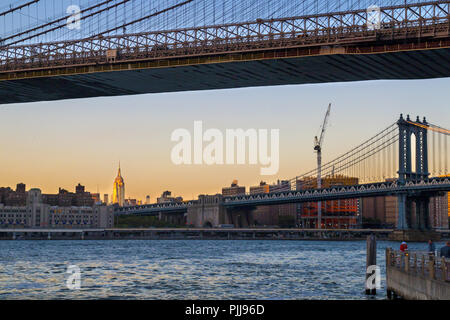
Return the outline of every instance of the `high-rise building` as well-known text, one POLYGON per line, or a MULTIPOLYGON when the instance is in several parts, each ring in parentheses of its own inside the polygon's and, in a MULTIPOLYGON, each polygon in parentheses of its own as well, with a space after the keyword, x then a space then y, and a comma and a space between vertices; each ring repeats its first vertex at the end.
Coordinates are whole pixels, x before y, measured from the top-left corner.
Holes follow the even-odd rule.
POLYGON ((146 197, 145 204, 148 204, 146 205, 150 204, 150 195, 147 195, 146 197))
POLYGON ((265 182, 263 181, 261 181, 259 186, 251 186, 250 189, 250 194, 258 194, 269 193, 270 186, 265 182))
POLYGON ((222 188, 222 195, 225 196, 234 196, 238 195, 245 194, 245 187, 240 187, 237 180, 234 180, 231 185, 232 186, 228 187, 222 188))
MULTIPOLYGON (((359 210, 360 204, 359 199, 344 199, 338 200, 321 201, 321 228, 328 229, 354 228, 359 226, 359 210)), ((304 228, 318 228, 318 212, 319 206, 318 202, 307 202, 299 204, 299 218, 298 218, 300 226, 304 228)), ((341 175, 322 177, 322 188, 329 188, 335 186, 342 186, 355 185, 359 183, 358 178, 341 175)), ((297 190, 305 190, 317 188, 317 178, 314 177, 296 181, 297 190)))
POLYGON ((85 191, 85 186, 84 186, 79 183, 76 187, 76 194, 83 194, 85 191))
POLYGON ((125 187, 124 180, 121 175, 121 171, 120 164, 119 165, 118 174, 114 181, 112 200, 113 205, 114 204, 118 204, 120 207, 124 206, 125 194, 125 187))
POLYGON ((95 204, 97 204, 101 203, 100 197, 100 193, 91 193, 91 196, 94 201, 95 204))
POLYGON ((23 183, 19 183, 18 185, 17 183, 16 189, 16 193, 19 193, 24 194, 26 191, 26 185, 23 183))
POLYGON ((181 197, 172 197, 170 191, 166 191, 162 193, 161 197, 157 198, 157 202, 158 204, 167 203, 179 203, 183 202, 183 198, 181 197))
POLYGON ((103 199, 104 204, 108 205, 109 203, 109 195, 108 194, 104 194, 104 201, 103 199))
POLYGON ((129 198, 130 199, 125 199, 124 202, 124 206, 134 206, 138 205, 138 201, 137 199, 133 199, 129 198))

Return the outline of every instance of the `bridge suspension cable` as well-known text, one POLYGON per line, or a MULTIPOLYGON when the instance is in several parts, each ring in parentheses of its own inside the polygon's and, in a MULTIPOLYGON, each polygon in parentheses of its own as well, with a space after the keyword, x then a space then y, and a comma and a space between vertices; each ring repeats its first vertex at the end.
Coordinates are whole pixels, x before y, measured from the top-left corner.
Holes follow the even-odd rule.
POLYGON ((142 21, 170 11, 179 7, 181 7, 195 0, 187 0, 180 3, 170 7, 153 13, 132 21, 126 23, 113 28, 108 30, 106 30, 95 35, 93 35, 93 37, 97 37, 100 35, 111 33, 111 32, 119 30, 131 25, 138 23, 142 21))
MULTIPOLYGON (((396 123, 394 123, 376 135, 349 151, 322 166, 322 176, 325 181, 331 179, 344 181, 346 179, 354 180, 355 184, 362 182, 370 182, 383 180, 395 177, 397 169, 397 160, 395 156, 398 139, 398 129, 396 123)), ((314 188, 317 169, 315 169, 289 180, 292 189, 307 188, 314 188)), ((324 183, 325 187, 328 184, 324 183)))
MULTIPOLYGON (((207 0, 193 0, 189 1, 171 0, 148 1, 144 0, 130 0, 123 4, 121 11, 117 11, 119 0, 79 0, 78 4, 83 8, 80 14, 109 3, 114 10, 108 10, 87 20, 88 25, 83 27, 83 31, 76 34, 66 29, 58 38, 54 32, 62 30, 60 28, 47 30, 44 34, 36 35, 34 38, 49 34, 45 41, 56 41, 63 36, 65 40, 75 40, 74 35, 84 35, 80 39, 98 34, 104 34, 105 30, 120 31, 126 26, 132 26, 131 33, 174 29, 252 21, 260 19, 277 19, 290 16, 327 15, 331 17, 338 12, 349 11, 359 11, 357 20, 364 20, 364 13, 374 2, 367 0, 337 0, 333 1, 303 0, 296 1, 286 0, 268 0, 264 1, 248 0, 225 0, 220 2, 207 0), (157 19, 153 19, 156 12, 162 12, 157 19), (173 11, 164 11, 168 8, 178 9, 173 11)), ((20 29, 16 32, 6 31, 3 38, 18 37, 34 29, 39 30, 59 22, 68 18, 66 11, 58 11, 61 6, 55 6, 53 0, 53 11, 51 7, 51 0, 35 0, 15 7, 12 13, 19 12, 25 7, 33 4, 42 5, 35 15, 29 12, 29 16, 39 24, 20 29), (51 21, 49 11, 56 17, 51 21)), ((416 0, 415 4, 406 4, 401 0, 385 0, 376 2, 381 7, 392 6, 392 13, 385 13, 409 19, 409 14, 413 18, 416 14, 417 9, 412 7, 403 13, 393 11, 403 10, 404 6, 412 6, 416 4, 437 3, 441 2, 444 10, 448 5, 442 1, 433 2, 416 0)), ((342 22, 348 26, 352 19, 348 16, 343 18, 342 22)), ((9 43, 11 45, 25 42, 29 38, 9 43)), ((66 0, 57 1, 63 6, 71 3, 66 0)), ((19 19, 14 19, 9 22, 14 26, 19 19)), ((312 18, 308 24, 314 24, 316 19, 312 18)), ((42 42, 39 38, 36 43, 42 42)))
POLYGON ((10 14, 14 12, 22 9, 26 7, 36 3, 40 1, 41 0, 33 0, 24 4, 13 7, 5 11, 1 12, 0 13, 0 17, 4 16, 8 14, 10 14))
POLYGON ((449 157, 448 138, 450 135, 450 130, 441 127, 433 124, 428 124, 427 128, 431 134, 431 142, 428 146, 428 151, 430 159, 430 174, 433 176, 447 176, 450 174, 449 170, 450 168, 449 157))
MULTIPOLYGON (((183 55, 229 51, 238 51, 251 47, 264 45, 288 47, 332 43, 354 38, 354 33, 371 32, 367 28, 367 8, 360 6, 365 1, 339 1, 323 6, 311 0, 304 0, 294 7, 292 1, 278 0, 273 8, 263 1, 238 0, 226 0, 220 3, 215 1, 197 0, 186 1, 164 0, 152 2, 141 0, 109 0, 109 9, 103 8, 82 16, 83 26, 79 31, 69 30, 61 21, 62 17, 67 18, 66 13, 50 21, 60 21, 57 26, 46 21, 30 28, 12 33, 6 32, 6 38, 34 29, 42 31, 26 36, 17 36, 15 40, 0 47, 0 68, 6 70, 30 69, 35 65, 46 67, 68 63, 74 65, 104 62, 107 49, 116 49, 122 54, 119 60, 151 58, 173 56, 182 53, 183 55), (60 41, 55 32, 66 39, 60 41)), ((390 1, 394 6, 380 8, 384 27, 378 33, 391 33, 390 29, 402 28, 407 32, 421 32, 426 33, 428 29, 437 27, 447 30, 450 1, 419 2, 412 4, 405 4, 398 1, 390 1), (414 12, 422 13, 418 17, 414 12)))
MULTIPOLYGON (((396 122, 390 126, 365 142, 322 166, 322 174, 323 178, 322 185, 325 187, 330 184, 353 184, 379 182, 396 179, 398 174, 398 155, 399 141, 398 128, 396 122)), ((428 129, 429 134, 428 153, 430 161, 429 170, 430 175, 434 177, 439 176, 445 176, 449 175, 449 160, 448 137, 450 134, 450 130, 444 128, 433 124, 407 121, 409 123, 424 128, 428 129)), ((289 180, 290 190, 307 189, 317 188, 316 177, 317 169, 315 169, 289 180)), ((412 142, 412 153, 416 152, 414 142, 412 142)), ((413 159, 413 167, 415 163, 413 159)))
POLYGON ((429 123, 422 123, 406 121, 411 124, 428 130, 431 135, 431 140, 428 146, 429 163, 430 163, 429 169, 431 176, 442 176, 449 175, 449 171, 450 165, 449 166, 448 141, 448 136, 450 136, 450 130, 449 130, 437 125, 429 123))
MULTIPOLYGON (((2 39, 2 41, 10 40, 36 31, 42 29, 52 26, 54 27, 40 32, 17 40, 11 42, 3 45, 9 46, 23 42, 46 34, 57 30, 63 28, 67 26, 67 19, 71 17, 70 15, 63 17, 33 28, 25 30, 15 34, 9 36, 2 39), (55 26, 53 25, 60 23, 62 23, 55 26)), ((122 1, 88 14, 88 15, 80 15, 80 21, 84 20, 102 13, 122 5, 132 0, 122 0, 122 1)), ((86 13, 103 6, 113 1, 114 0, 107 0, 100 3, 82 10, 81 9, 80 14, 86 13)))

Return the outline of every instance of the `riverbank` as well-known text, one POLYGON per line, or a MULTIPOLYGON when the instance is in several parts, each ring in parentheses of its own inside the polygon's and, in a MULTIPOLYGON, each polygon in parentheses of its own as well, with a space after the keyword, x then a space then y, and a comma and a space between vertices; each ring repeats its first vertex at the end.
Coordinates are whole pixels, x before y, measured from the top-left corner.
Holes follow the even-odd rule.
POLYGON ((335 229, 331 230, 301 229, 261 228, 238 229, 230 228, 144 228, 122 229, 114 229, 0 229, 0 240, 84 240, 124 240, 128 239, 157 240, 227 240, 336 240, 340 241, 347 240, 361 240, 366 239, 367 235, 375 233, 378 239, 387 240, 389 235, 394 230, 388 229, 377 230, 365 229, 335 229))
MULTIPOLYGON (((369 234, 375 234, 378 240, 390 240, 394 230, 390 229, 297 229, 267 228, 249 228, 245 229, 229 228, 132 228, 124 229, 117 228, 113 229, 0 229, 0 240, 114 240, 334 240, 338 241, 365 240, 369 234)), ((450 231, 439 231, 440 239, 450 239, 450 231)))

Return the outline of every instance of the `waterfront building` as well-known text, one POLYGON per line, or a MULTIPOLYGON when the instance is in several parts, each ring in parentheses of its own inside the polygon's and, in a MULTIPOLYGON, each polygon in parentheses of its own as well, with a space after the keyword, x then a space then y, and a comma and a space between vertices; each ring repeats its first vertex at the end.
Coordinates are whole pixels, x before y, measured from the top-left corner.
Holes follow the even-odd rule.
POLYGON ((230 187, 226 187, 222 188, 222 195, 225 196, 234 196, 244 194, 246 193, 246 191, 245 187, 240 187, 237 180, 234 180, 231 185, 230 187))
MULTIPOLYGON (((92 206, 98 197, 94 194, 85 191, 85 187, 79 184, 75 187, 76 193, 70 192, 60 187, 57 194, 42 194, 42 200, 44 204, 48 204, 54 206, 92 206)), ((4 206, 21 207, 26 206, 27 196, 26 185, 22 183, 18 183, 15 191, 10 188, 0 188, 0 201, 4 206)))
POLYGON ((120 207, 124 206, 125 194, 125 185, 124 180, 121 175, 121 171, 120 164, 119 165, 118 174, 114 181, 112 200, 113 205, 114 204, 118 204, 120 207))
POLYGON ((74 229, 87 228, 112 228, 114 224, 114 208, 111 206, 99 205, 89 206, 54 206, 44 203, 42 194, 40 189, 30 189, 27 194, 26 206, 6 206, 0 203, 0 228, 70 228, 74 229))

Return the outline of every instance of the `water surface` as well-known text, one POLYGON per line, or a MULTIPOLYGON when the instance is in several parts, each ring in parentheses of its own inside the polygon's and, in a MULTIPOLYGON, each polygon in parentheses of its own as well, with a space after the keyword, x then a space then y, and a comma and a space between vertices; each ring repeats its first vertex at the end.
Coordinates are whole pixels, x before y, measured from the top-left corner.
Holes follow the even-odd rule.
MULTIPOLYGON (((238 240, 234 241, 206 240, 102 240, 33 241, 20 240, 16 241, 0 241, 0 299, 277 299, 368 299, 364 294, 366 247, 365 241, 290 241, 238 240), (81 290, 70 290, 65 286, 69 275, 66 271, 69 265, 77 265, 81 271, 81 290)), ((397 248, 400 243, 379 241, 377 263, 381 267, 383 287, 375 299, 385 299, 384 279, 385 275, 385 261, 384 250, 387 246, 397 248)), ((426 250, 426 243, 410 243, 410 249, 426 250)), ((437 249, 444 244, 438 243, 437 249)))

